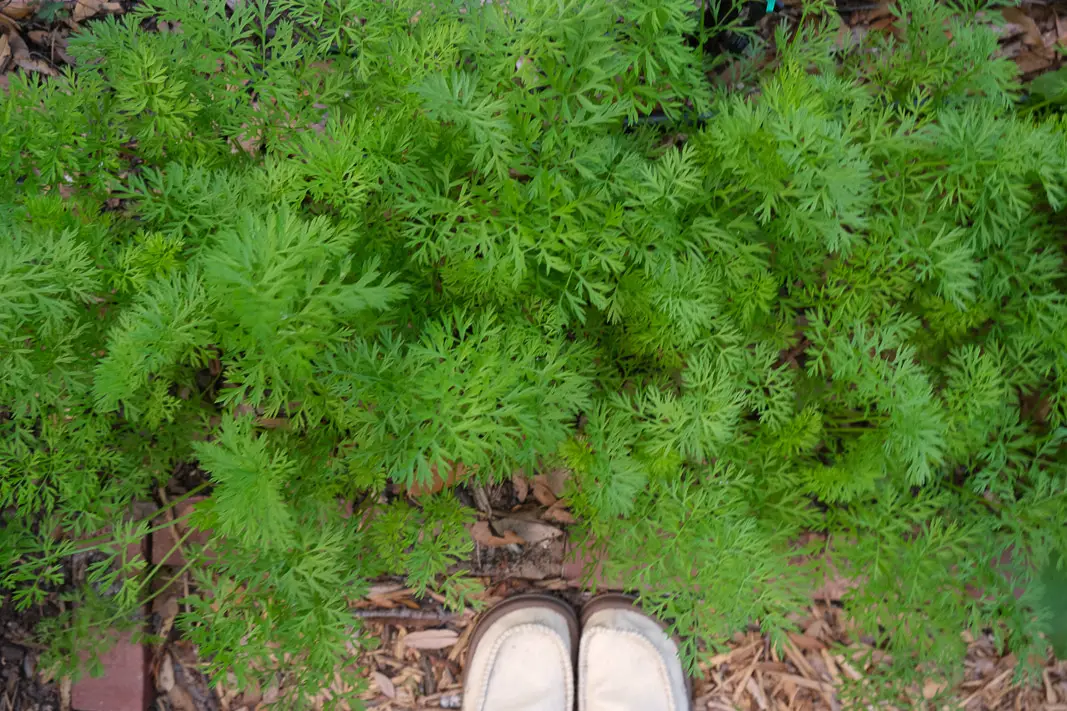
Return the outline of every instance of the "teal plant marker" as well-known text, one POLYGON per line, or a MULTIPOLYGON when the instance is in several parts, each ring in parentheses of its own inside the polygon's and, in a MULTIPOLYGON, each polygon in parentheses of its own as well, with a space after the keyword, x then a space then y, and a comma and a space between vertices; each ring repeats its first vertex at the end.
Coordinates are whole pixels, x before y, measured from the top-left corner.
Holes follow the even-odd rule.
POLYGON ((766 11, 768 14, 773 12, 775 8, 776 4, 776 0, 767 0, 766 11))

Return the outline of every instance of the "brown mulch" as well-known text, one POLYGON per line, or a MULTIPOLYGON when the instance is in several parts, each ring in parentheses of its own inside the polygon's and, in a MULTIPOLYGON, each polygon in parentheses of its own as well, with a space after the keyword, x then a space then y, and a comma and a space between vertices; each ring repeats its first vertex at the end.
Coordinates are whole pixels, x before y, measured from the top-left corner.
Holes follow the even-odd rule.
MULTIPOLYGON (((889 677, 889 656, 853 628, 840 600, 850 587, 847 581, 836 581, 821 588, 809 608, 791 618, 798 630, 779 648, 754 625, 728 639, 725 652, 705 655, 694 683, 695 711, 835 711, 845 708, 876 708, 853 701, 857 690, 882 688, 889 677)), ((381 641, 374 649, 364 651, 351 667, 366 683, 358 698, 366 706, 384 711, 416 709, 457 709, 461 706, 463 670, 477 612, 472 608, 453 613, 445 608, 445 598, 434 591, 420 600, 398 578, 375 583, 365 597, 352 602, 352 614, 362 622, 366 634, 381 641)), ((468 570, 481 583, 483 592, 473 598, 481 610, 514 595, 529 592, 549 593, 579 607, 593 597, 581 581, 581 549, 570 547, 565 527, 553 525, 549 512, 567 504, 559 495, 564 479, 550 475, 483 487, 460 487, 456 493, 482 512, 471 532, 476 544, 468 570)), ((972 639, 964 634, 969 649, 963 669, 917 675, 922 681, 892 695, 896 702, 876 705, 881 709, 959 709, 963 711, 1067 711, 1067 661, 1048 658, 1042 678, 1036 685, 1017 682, 1018 659, 1002 652, 991 634, 972 639), (964 679, 950 689, 945 677, 964 679)), ((284 683, 247 695, 217 684, 214 697, 220 711, 265 711, 286 692, 284 683)), ((193 670, 198 666, 193 649, 183 648, 185 664, 193 670)), ((610 582, 597 578, 597 587, 610 589, 610 582)), ((332 691, 320 693, 320 702, 331 698, 332 691)))
MULTIPOLYGON (((816 601, 797 621, 801 632, 793 633, 780 650, 755 628, 736 634, 728 643, 729 650, 703 660, 694 684, 695 711, 835 711, 851 707, 848 685, 878 684, 885 654, 850 636, 848 620, 839 605, 816 601)), ((356 603, 355 613, 363 617, 368 632, 382 640, 377 649, 364 653, 357 664, 368 685, 359 698, 365 706, 381 710, 456 709, 462 703, 462 675, 475 615, 471 610, 456 614, 444 612, 440 598, 420 605, 401 584, 385 583, 375 587, 369 597, 356 603)), ((964 667, 964 680, 952 689, 935 674, 899 695, 899 703, 877 705, 882 709, 952 708, 966 710, 1067 711, 1067 661, 1049 660, 1039 683, 1024 686, 1013 681, 1018 661, 1011 655, 999 655, 991 635, 969 640, 969 650, 964 667)), ((484 598, 487 605, 521 592, 550 592, 578 605, 591 597, 563 579, 528 581, 513 579, 491 587, 484 598)), ((266 701, 261 693, 246 697, 217 687, 223 711, 267 710, 269 702, 285 692, 272 689, 266 701)))
POLYGON ((34 608, 24 612, 16 612, 11 605, 2 605, 0 609, 0 711, 12 709, 29 711, 33 709, 40 711, 50 708, 54 710, 60 708, 60 694, 58 686, 42 679, 37 672, 41 647, 35 641, 33 630, 39 618, 34 608))
POLYGON ((53 0, 46 2, 39 0, 0 0, 0 73, 18 71, 49 76, 58 75, 60 67, 74 63, 67 51, 67 38, 86 21, 94 18, 125 12, 126 6, 117 0, 53 0))

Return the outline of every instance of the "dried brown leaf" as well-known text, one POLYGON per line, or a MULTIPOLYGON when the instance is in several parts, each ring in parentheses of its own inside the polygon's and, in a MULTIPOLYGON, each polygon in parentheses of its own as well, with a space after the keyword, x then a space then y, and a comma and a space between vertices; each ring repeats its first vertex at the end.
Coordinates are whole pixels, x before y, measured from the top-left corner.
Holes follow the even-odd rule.
POLYGON ((806 634, 789 633, 788 637, 796 647, 802 650, 810 650, 819 651, 825 649, 826 645, 819 640, 806 634))
POLYGON ((902 37, 902 32, 900 28, 897 24, 897 18, 892 16, 887 17, 883 17, 871 22, 868 29, 872 32, 879 31, 884 31, 898 38, 902 37))
POLYGON ((11 54, 16 61, 20 59, 25 59, 30 57, 29 50, 24 40, 18 32, 12 32, 5 35, 7 37, 11 54))
POLYGON ((812 597, 817 600, 840 600, 845 594, 859 586, 860 582, 855 579, 838 576, 832 573, 826 576, 823 584, 813 592, 812 597))
POLYGON ((1043 47, 1044 43, 1042 39, 1040 30, 1032 17, 1022 9, 1018 7, 1011 6, 1002 8, 1001 12, 1004 18, 1008 23, 1016 25, 1022 29, 1025 37, 1025 43, 1032 47, 1043 47))
POLYGON ((1054 54, 1045 50, 1038 51, 1024 51, 1014 58, 1019 70, 1023 74, 1030 74, 1041 71, 1049 67, 1054 61, 1054 54))
POLYGON ((179 610, 179 606, 176 594, 157 597, 152 604, 152 611, 159 615, 160 621, 159 635, 165 638, 170 633, 179 610))
POLYGON ((11 51, 9 42, 6 35, 0 33, 0 72, 4 69, 8 60, 11 56, 11 51))
POLYGON ((40 0, 0 0, 0 15, 3 15, 14 20, 20 20, 28 18, 36 12, 41 4, 40 0))
POLYGON ((539 476, 535 478, 532 491, 535 499, 542 505, 548 507, 556 503, 558 498, 553 492, 544 477, 539 476))
POLYGON ((552 492, 558 498, 562 497, 565 493, 566 483, 570 477, 570 470, 563 468, 554 468, 544 473, 538 477, 546 483, 552 492))
POLYGON ((396 690, 394 685, 390 678, 383 673, 375 670, 372 674, 372 678, 377 689, 385 696, 390 699, 396 699, 396 690))
POLYGON ((541 522, 509 517, 500 519, 496 523, 496 529, 508 534, 512 533, 517 536, 527 545, 533 545, 562 536, 562 530, 556 527, 541 522))
POLYGON ((424 650, 435 650, 448 648, 456 643, 459 636, 455 631, 448 629, 437 629, 435 630, 425 630, 408 633, 403 639, 403 645, 409 648, 424 650))
POLYGON ((450 463, 445 477, 440 476, 436 465, 431 465, 431 471, 433 478, 429 485, 416 484, 409 489, 410 496, 419 497, 438 493, 446 487, 450 487, 462 481, 466 478, 467 468, 463 462, 458 463, 450 463))
POLYGON ((922 693, 924 699, 929 700, 933 699, 947 688, 947 685, 944 681, 935 679, 927 679, 924 683, 922 693))
POLYGON ((198 711, 197 705, 188 691, 180 685, 174 685, 167 694, 167 698, 173 711, 198 711))
POLYGON ((123 12, 123 8, 121 4, 112 0, 76 0, 72 13, 72 18, 74 22, 79 22, 99 14, 118 14, 123 12))
POLYGON ((525 542, 520 536, 509 530, 505 530, 501 536, 494 535, 488 521, 479 521, 470 526, 470 533, 475 542, 481 545, 492 548, 505 546, 515 544, 522 544, 525 542))
POLYGON ((566 501, 560 500, 548 508, 542 516, 543 519, 563 524, 574 524, 578 521, 566 508, 566 501))
POLYGON ((156 689, 162 693, 168 693, 175 687, 175 674, 173 666, 173 661, 169 653, 164 653, 156 677, 156 689))
POLYGON ((28 47, 23 39, 16 33, 11 33, 8 37, 10 48, 15 65, 27 71, 33 71, 51 76, 57 73, 48 63, 31 57, 28 47))

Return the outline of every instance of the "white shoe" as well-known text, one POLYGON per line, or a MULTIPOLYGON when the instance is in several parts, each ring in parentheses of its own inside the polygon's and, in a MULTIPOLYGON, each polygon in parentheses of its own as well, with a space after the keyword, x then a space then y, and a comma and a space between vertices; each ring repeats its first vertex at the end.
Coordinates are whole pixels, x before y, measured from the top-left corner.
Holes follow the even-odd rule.
POLYGON ((689 680, 682 667, 678 647, 659 622, 641 612, 626 595, 602 595, 585 606, 582 613, 582 630, 578 663, 578 711, 690 711, 691 699, 689 680))
POLYGON ((574 711, 574 665, 578 639, 578 620, 570 606, 550 596, 530 594, 508 599, 485 614, 474 630, 465 673, 462 711, 574 711))

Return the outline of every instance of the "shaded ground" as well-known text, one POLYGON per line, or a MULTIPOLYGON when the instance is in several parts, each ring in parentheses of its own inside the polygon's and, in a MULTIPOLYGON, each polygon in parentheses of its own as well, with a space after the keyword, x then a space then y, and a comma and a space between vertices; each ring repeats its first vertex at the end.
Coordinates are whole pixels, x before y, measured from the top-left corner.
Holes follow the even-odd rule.
POLYGON ((56 684, 42 680, 37 673, 39 647, 33 642, 32 631, 37 622, 37 616, 33 613, 16 613, 10 605, 2 605, 0 609, 0 711, 57 711, 60 707, 60 693, 56 684))

